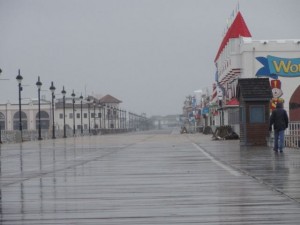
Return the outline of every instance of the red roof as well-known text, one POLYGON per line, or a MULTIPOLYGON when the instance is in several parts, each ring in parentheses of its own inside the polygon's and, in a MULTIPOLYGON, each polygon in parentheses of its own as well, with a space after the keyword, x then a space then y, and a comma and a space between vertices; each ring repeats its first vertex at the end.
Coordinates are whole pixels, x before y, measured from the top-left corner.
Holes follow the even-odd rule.
POLYGON ((251 34, 240 12, 238 12, 238 13, 223 39, 218 51, 218 52, 214 61, 215 62, 217 61, 222 51, 228 42, 230 38, 239 38, 240 36, 245 37, 251 37, 251 34))
POLYGON ((227 102, 226 105, 227 106, 238 106, 239 105, 239 101, 235 98, 233 98, 227 102))
POLYGON ((114 97, 110 95, 106 95, 100 99, 99 102, 102 103, 116 103, 118 104, 122 102, 123 101, 121 101, 114 97))

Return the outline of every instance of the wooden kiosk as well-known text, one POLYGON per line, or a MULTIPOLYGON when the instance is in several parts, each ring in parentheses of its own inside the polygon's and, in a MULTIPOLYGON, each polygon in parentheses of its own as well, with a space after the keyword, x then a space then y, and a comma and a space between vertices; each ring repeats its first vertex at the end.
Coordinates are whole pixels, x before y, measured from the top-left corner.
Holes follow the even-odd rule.
POLYGON ((240 103, 240 110, 239 108, 240 116, 240 145, 254 145, 267 146, 267 137, 269 134, 269 127, 270 105, 270 101, 272 97, 272 92, 268 78, 246 78, 244 79, 239 79, 237 87, 237 97, 240 103))

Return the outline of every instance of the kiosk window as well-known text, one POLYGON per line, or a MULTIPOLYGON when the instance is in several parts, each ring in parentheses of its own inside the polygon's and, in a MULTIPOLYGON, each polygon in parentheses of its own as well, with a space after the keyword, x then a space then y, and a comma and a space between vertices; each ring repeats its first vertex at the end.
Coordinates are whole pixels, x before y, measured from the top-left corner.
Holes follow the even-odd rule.
POLYGON ((250 123, 264 123, 265 121, 265 111, 264 106, 250 106, 250 123))

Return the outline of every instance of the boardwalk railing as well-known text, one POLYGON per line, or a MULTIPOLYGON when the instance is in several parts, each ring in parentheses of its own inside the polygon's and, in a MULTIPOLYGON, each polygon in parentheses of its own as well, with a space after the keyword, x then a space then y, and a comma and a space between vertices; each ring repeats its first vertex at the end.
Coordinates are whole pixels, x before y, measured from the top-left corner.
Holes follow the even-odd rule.
POLYGON ((285 146, 287 147, 296 148, 300 148, 300 121, 296 122, 290 122, 289 125, 288 129, 286 129, 285 134, 285 146))
MULTIPOLYGON (((21 139, 21 134, 19 130, 10 131, 4 130, 0 130, 0 143, 14 143, 23 141, 34 141, 38 140, 38 131, 36 130, 23 130, 22 133, 22 137, 21 139)), ((115 134, 129 132, 133 132, 137 130, 133 129, 91 129, 91 133, 88 132, 88 130, 84 130, 82 134, 81 134, 80 130, 76 130, 75 133, 75 137, 81 136, 94 135, 115 134)), ((42 139, 51 139, 52 137, 52 131, 50 130, 43 130, 42 129, 41 134, 42 139)), ((55 133, 55 137, 58 138, 63 138, 64 133, 63 130, 56 130, 55 133)), ((74 136, 73 131, 74 130, 68 129, 66 131, 66 136, 68 137, 72 137, 74 136)))

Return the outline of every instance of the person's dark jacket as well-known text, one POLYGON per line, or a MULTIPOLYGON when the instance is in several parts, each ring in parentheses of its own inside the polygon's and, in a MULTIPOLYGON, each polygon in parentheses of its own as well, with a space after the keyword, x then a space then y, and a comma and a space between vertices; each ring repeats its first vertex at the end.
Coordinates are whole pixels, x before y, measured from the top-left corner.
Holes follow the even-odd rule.
POLYGON ((272 113, 270 119, 270 124, 269 129, 271 132, 273 123, 274 125, 274 130, 277 131, 281 131, 286 129, 287 127, 288 129, 288 118, 287 113, 283 108, 283 107, 282 103, 278 103, 275 110, 272 113))

